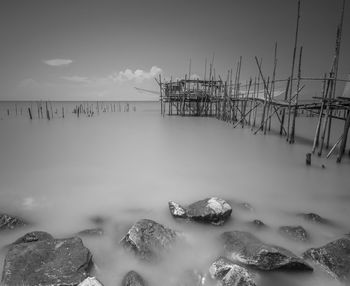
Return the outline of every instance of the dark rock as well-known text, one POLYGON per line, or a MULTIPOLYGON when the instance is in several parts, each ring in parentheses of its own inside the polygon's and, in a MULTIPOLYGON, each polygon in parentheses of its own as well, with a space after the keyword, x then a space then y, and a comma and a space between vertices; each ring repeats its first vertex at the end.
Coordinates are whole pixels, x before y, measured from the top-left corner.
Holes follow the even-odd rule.
POLYGON ((251 273, 248 269, 229 260, 220 256, 210 267, 209 272, 212 278, 221 281, 221 285, 226 286, 236 285, 239 286, 257 286, 256 281, 255 275, 251 273))
POLYGON ((143 260, 152 261, 156 260, 160 257, 162 252, 170 249, 175 242, 177 237, 177 233, 173 230, 162 225, 154 221, 147 219, 142 219, 134 224, 129 230, 125 237, 121 240, 121 244, 126 248, 132 250, 139 258, 143 260))
POLYGON ((103 286, 103 285, 99 280, 94 277, 88 277, 82 281, 78 286, 103 286))
POLYGON ((122 281, 122 286, 145 286, 146 284, 144 280, 141 276, 141 275, 134 271, 129 271, 124 277, 122 281))
POLYGON ((305 261, 288 250, 281 247, 263 243, 263 242, 253 235, 247 232, 239 231, 230 231, 222 234, 221 237, 224 242, 225 256, 231 260, 263 270, 287 270, 310 271, 314 270, 305 261))
POLYGON ((203 273, 200 272, 196 270, 186 270, 180 278, 176 286, 200 286, 204 285, 205 278, 203 274, 203 273))
POLYGON ((52 235, 46 232, 40 231, 32 231, 34 232, 30 232, 19 238, 14 242, 13 241, 12 245, 23 243, 29 243, 39 241, 48 240, 52 240, 54 239, 52 235))
POLYGON ((95 228, 91 229, 88 229, 78 232, 77 236, 101 236, 105 233, 104 232, 102 228, 95 228))
POLYGON ((107 219, 101 216, 93 216, 95 217, 91 217, 90 221, 91 219, 91 223, 92 222, 97 225, 101 225, 105 224, 107 219))
POLYGON ((303 242, 309 241, 309 236, 306 230, 301 226, 282 226, 279 228, 279 232, 283 235, 294 240, 304 241, 303 242))
POLYGON ((345 237, 344 237, 318 248, 312 248, 306 251, 303 255, 306 258, 312 260, 323 268, 332 276, 342 281, 350 281, 350 239, 345 237))
POLYGON ((313 213, 299 213, 298 216, 301 217, 307 221, 315 223, 324 224, 329 224, 330 222, 326 219, 317 214, 313 213))
POLYGON ((41 285, 59 286, 68 285, 77 285, 87 277, 92 264, 92 256, 89 250, 83 244, 79 237, 64 239, 51 239, 27 243, 23 243, 12 245, 7 253, 4 264, 2 279, 2 285, 24 285, 28 286, 41 285))
POLYGON ((214 197, 198 201, 186 207, 182 207, 182 206, 176 203, 171 201, 168 203, 171 214, 175 217, 181 218, 185 218, 200 222, 210 223, 216 225, 222 225, 230 216, 232 212, 232 208, 225 200, 214 197))
POLYGON ((9 230, 11 230, 19 227, 26 226, 28 223, 23 220, 23 219, 13 216, 6 214, 0 214, 0 231, 9 230))
POLYGON ((262 228, 266 228, 267 227, 265 223, 260 220, 256 219, 252 221, 251 224, 257 228, 262 229, 262 228))

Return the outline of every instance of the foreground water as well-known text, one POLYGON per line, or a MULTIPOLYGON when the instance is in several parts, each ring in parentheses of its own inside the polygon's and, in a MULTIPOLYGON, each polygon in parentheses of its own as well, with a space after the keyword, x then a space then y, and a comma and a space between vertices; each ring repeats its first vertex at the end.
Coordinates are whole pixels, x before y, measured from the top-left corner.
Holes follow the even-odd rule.
MULTIPOLYGON (((291 145, 285 143, 285 139, 275 135, 253 135, 249 128, 236 128, 215 119, 204 118, 160 117, 156 103, 134 103, 126 113, 123 105, 119 112, 102 113, 98 116, 78 118, 67 111, 64 119, 44 120, 29 120, 27 116, 8 116, 4 107, 0 124, 0 211, 21 216, 32 222, 33 227, 8 233, 2 233, 0 239, 0 266, 1 270, 6 252, 3 247, 30 230, 44 230, 57 237, 68 237, 84 229, 95 227, 90 218, 97 215, 106 218, 105 236, 96 238, 82 238, 90 250, 99 269, 98 278, 106 285, 118 285, 126 271, 133 269, 139 271, 151 285, 166 285, 168 280, 175 280, 183 270, 195 268, 206 272, 210 264, 218 255, 221 249, 216 237, 225 230, 249 230, 265 241, 277 244, 287 248, 299 255, 309 247, 322 245, 350 231, 349 215, 350 211, 350 161, 346 155, 342 164, 336 164, 334 158, 329 159, 313 157, 312 167, 305 166, 305 153, 310 152, 310 142, 316 122, 313 118, 297 119, 297 144, 291 145), (145 265, 117 245, 132 223, 142 218, 149 218, 185 233, 191 247, 178 250, 161 264, 145 265), (211 196, 218 196, 233 202, 247 202, 253 206, 252 212, 235 206, 232 219, 222 227, 184 223, 174 220, 169 213, 167 205, 169 199, 185 204, 211 196), (311 237, 310 243, 294 242, 278 234, 277 228, 282 225, 303 225, 311 237), (296 216, 297 212, 314 212, 333 221, 334 226, 322 226, 309 223, 296 216), (258 218, 271 227, 262 232, 252 228, 248 222, 258 218)), ((341 285, 316 268, 312 274, 278 273, 262 275, 260 285, 341 285)), ((64 104, 72 107, 73 102, 64 104)))

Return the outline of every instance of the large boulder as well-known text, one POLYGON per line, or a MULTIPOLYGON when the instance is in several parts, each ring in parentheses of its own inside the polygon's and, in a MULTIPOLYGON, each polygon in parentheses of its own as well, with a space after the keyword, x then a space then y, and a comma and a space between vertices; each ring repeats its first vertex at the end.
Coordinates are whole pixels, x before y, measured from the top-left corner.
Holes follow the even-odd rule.
POLYGON ((54 238, 52 235, 46 232, 42 231, 35 231, 27 233, 26 234, 19 238, 14 242, 12 244, 29 243, 38 241, 49 240, 53 240, 54 238))
POLYGON ((177 233, 173 230, 162 225, 152 220, 146 219, 142 219, 134 224, 129 230, 126 235, 122 238, 121 243, 125 248, 129 249, 136 254, 136 256, 143 260, 151 261, 158 260, 163 252, 169 250, 175 242, 177 237, 177 233))
POLYGON ((232 212, 231 206, 224 200, 219 198, 214 197, 212 198, 207 198, 193 203, 186 207, 184 207, 177 203, 171 201, 168 203, 171 214, 175 217, 182 218, 190 219, 195 221, 209 223, 216 225, 222 225, 230 216, 232 212))
POLYGON ((310 259, 321 266, 324 270, 332 276, 342 281, 350 282, 350 238, 344 237, 317 248, 312 248, 306 251, 303 255, 305 258, 310 259))
POLYGON ((122 286, 145 286, 146 284, 144 280, 140 274, 139 274, 135 271, 131 270, 125 275, 122 281, 122 286))
POLYGON ((257 286, 256 279, 254 274, 244 267, 233 262, 225 258, 221 257, 214 261, 208 270, 212 278, 220 281, 222 286, 229 286, 233 285, 238 286, 257 286))
POLYGON ((306 242, 309 241, 309 236, 306 230, 301 226, 283 226, 279 227, 279 232, 283 235, 293 240, 306 242))
POLYGON ((2 285, 24 285, 28 286, 41 285, 59 286, 68 285, 77 285, 81 282, 88 276, 92 263, 92 256, 89 250, 83 244, 80 238, 75 237, 64 239, 54 239, 40 240, 35 242, 15 244, 10 247, 5 259, 2 278, 2 285))
POLYGON ((242 264, 251 266, 261 270, 287 270, 310 271, 314 270, 304 260, 298 257, 290 251, 281 247, 263 243, 255 236, 250 233, 241 231, 230 231, 222 234, 221 237, 223 239, 225 252, 225 256, 230 259, 238 262, 242 264))
POLYGON ((11 230, 19 227, 26 226, 28 223, 22 219, 17 217, 6 214, 0 213, 0 231, 9 230, 11 230))

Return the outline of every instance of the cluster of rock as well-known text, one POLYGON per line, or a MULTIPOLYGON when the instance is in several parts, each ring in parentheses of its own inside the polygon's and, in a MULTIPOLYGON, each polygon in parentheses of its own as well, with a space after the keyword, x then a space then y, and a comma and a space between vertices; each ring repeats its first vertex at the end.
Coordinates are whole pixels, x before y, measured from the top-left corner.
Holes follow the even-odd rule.
MULTIPOLYGON (((313 271, 313 267, 309 263, 321 266, 330 275, 341 281, 349 281, 350 275, 350 237, 346 236, 318 248, 312 248, 304 252, 301 257, 282 247, 264 242, 248 231, 224 231, 220 236, 222 251, 208 269, 209 278, 218 281, 219 285, 228 286, 234 285, 247 286, 255 286, 259 284, 259 278, 262 272, 271 271, 313 271)), ((72 238, 56 239, 51 234, 40 231, 30 232, 18 239, 10 245, 4 263, 1 285, 46 285, 61 286, 65 285, 94 286, 102 286, 101 282, 93 276, 93 262, 91 252, 84 245, 79 236, 98 236, 103 235, 103 229, 99 227, 82 231, 72 238)), ((180 232, 149 219, 141 219, 132 225, 120 242, 123 247, 131 252, 141 261, 158 262, 173 249, 174 245, 183 238, 180 232)), ((170 213, 175 217, 198 222, 219 225, 223 224, 231 217, 232 207, 225 201, 218 198, 207 198, 184 207, 174 202, 169 202, 170 213)), ((207 276, 192 269, 179 278, 176 286, 203 286, 207 276)), ((284 226, 279 228, 279 232, 299 241, 309 241, 309 236, 302 226, 284 226)), ((147 284, 140 274, 132 270, 123 277, 122 286, 143 286, 147 284)), ((21 219, 5 215, 0 215, 0 230, 11 229, 26 225, 21 219)), ((319 223, 329 222, 314 213, 301 215, 308 221, 319 223)), ((256 220, 252 223, 260 228, 266 226, 262 221, 256 220)))

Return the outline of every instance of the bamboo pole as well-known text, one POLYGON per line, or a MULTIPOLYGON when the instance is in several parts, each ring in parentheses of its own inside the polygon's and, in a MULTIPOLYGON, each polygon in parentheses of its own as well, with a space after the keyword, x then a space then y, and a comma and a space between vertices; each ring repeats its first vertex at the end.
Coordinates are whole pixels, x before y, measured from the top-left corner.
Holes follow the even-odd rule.
POLYGON ((346 121, 344 125, 344 129, 342 137, 341 145, 340 146, 339 153, 337 159, 337 163, 340 163, 342 159, 342 157, 345 151, 347 140, 348 133, 350 125, 350 112, 348 109, 348 113, 346 121))
POLYGON ((319 144, 319 140, 321 124, 322 124, 323 113, 325 102, 324 100, 326 96, 326 75, 327 77, 326 73, 324 76, 324 80, 322 90, 322 100, 320 110, 319 117, 317 125, 314 139, 311 153, 314 154, 316 148, 319 144))
POLYGON ((295 63, 296 52, 297 48, 298 40, 299 27, 300 19, 300 5, 301 1, 299 0, 298 0, 297 11, 297 20, 296 25, 295 38, 294 45, 292 62, 291 75, 290 91, 289 100, 288 114, 287 133, 287 141, 289 140, 290 132, 290 126, 291 106, 291 101, 293 86, 294 69, 295 63))
POLYGON ((298 107, 299 91, 300 86, 301 68, 301 64, 303 47, 301 45, 300 50, 299 57, 298 72, 297 91, 295 102, 294 112, 293 117, 292 127, 290 139, 289 143, 292 143, 292 145, 295 141, 295 129, 296 119, 298 111, 298 107))

